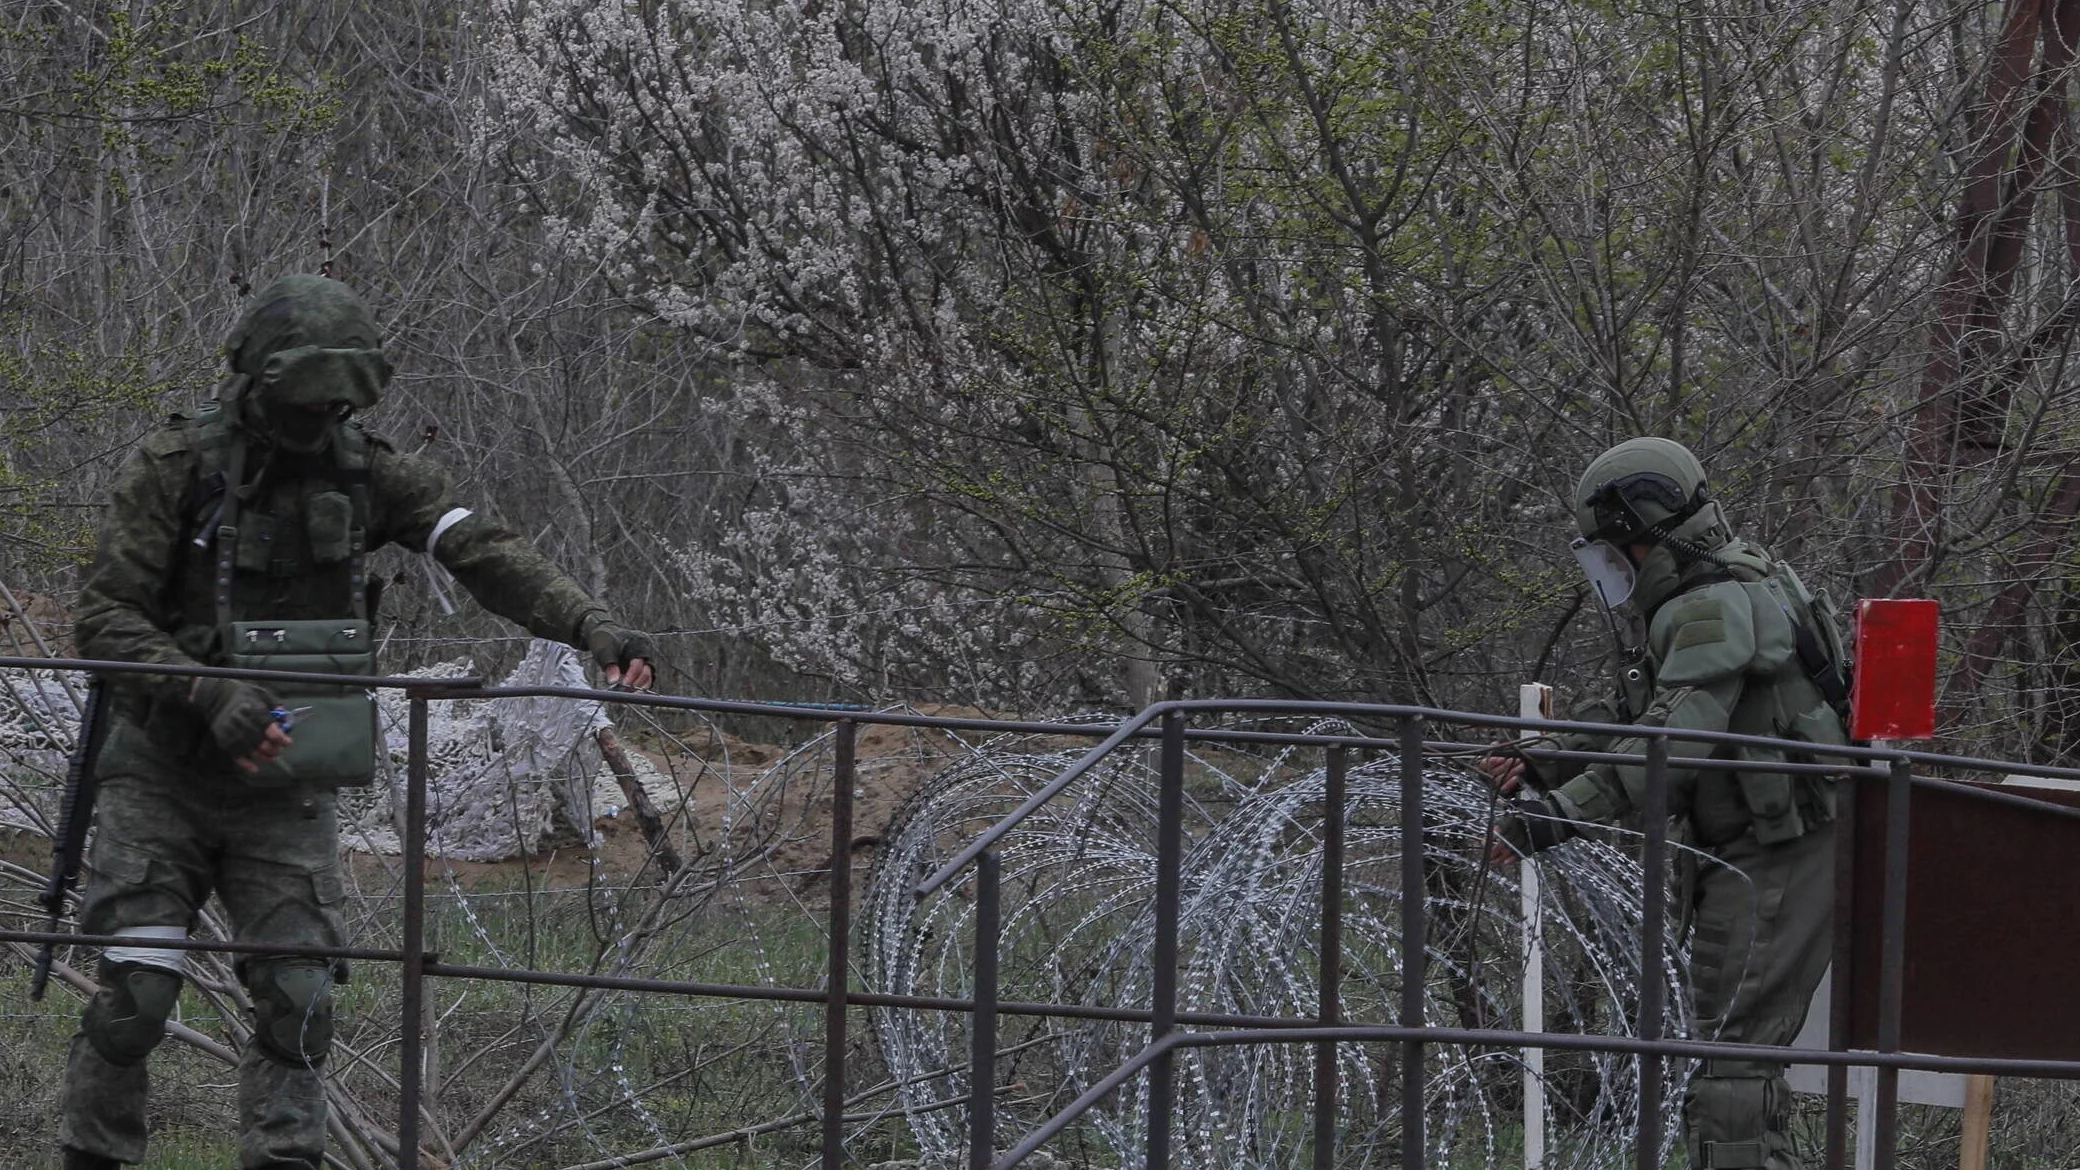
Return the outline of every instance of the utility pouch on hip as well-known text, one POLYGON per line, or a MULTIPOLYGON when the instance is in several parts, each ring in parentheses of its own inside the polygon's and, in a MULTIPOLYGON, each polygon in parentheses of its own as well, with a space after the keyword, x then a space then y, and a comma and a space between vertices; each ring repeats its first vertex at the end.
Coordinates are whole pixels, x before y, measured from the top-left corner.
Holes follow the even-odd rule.
MULTIPOLYGON (((1823 702, 1801 714, 1794 720, 1788 734, 1792 737, 1820 746, 1843 746, 1849 743, 1841 719, 1830 703, 1823 702)), ((1810 823, 1829 823, 1835 819, 1837 777, 1807 775, 1800 777, 1804 817, 1810 823)), ((1801 757, 1807 761, 1828 763, 1848 761, 1839 758, 1815 754, 1801 757)))
POLYGON ((1782 754, 1766 749, 1752 748, 1743 752, 1743 760, 1753 760, 1759 767, 1755 770, 1743 769, 1736 774, 1742 799, 1752 818, 1758 843, 1768 845, 1793 840, 1803 836, 1808 828, 1799 808, 1797 783, 1793 776, 1784 772, 1759 770, 1783 759, 1782 754))
MULTIPOLYGON (((356 787, 370 782, 377 739, 376 708, 373 694, 364 688, 276 682, 262 683, 292 715, 291 746, 249 779, 258 787, 284 787, 292 784, 320 788, 356 787)), ((240 668, 338 674, 372 675, 375 665, 370 623, 357 618, 231 622, 222 627, 223 665, 240 668)))

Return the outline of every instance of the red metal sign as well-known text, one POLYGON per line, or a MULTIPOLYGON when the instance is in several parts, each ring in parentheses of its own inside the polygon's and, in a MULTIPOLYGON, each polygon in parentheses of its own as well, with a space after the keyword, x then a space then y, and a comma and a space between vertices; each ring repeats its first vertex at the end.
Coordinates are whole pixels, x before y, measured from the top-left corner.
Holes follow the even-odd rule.
POLYGON ((1935 726, 1938 602, 1918 599, 1865 599, 1858 604, 1850 734, 1858 740, 1905 740, 1933 738, 1935 726))

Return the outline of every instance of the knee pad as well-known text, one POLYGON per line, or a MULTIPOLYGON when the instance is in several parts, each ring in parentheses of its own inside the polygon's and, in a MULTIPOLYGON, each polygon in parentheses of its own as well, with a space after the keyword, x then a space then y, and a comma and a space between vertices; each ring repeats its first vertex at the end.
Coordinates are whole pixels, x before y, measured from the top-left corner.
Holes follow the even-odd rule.
POLYGON ((100 986, 82 1014, 82 1032, 99 1055, 112 1064, 126 1067, 140 1062, 164 1039, 166 1023, 178 999, 182 977, 164 968, 131 962, 104 963, 100 986))
POLYGON ((1797 1164, 1792 1160, 1787 1128, 1790 1099, 1789 1089, 1778 1067, 1710 1061, 1690 1083, 1685 1102, 1691 1166, 1699 1170, 1792 1170, 1797 1164))
POLYGON ((330 964, 320 960, 262 960, 249 965, 245 979, 254 1004, 255 1041, 266 1056, 278 1063, 298 1067, 316 1066, 324 1061, 332 1040, 332 974, 330 964))

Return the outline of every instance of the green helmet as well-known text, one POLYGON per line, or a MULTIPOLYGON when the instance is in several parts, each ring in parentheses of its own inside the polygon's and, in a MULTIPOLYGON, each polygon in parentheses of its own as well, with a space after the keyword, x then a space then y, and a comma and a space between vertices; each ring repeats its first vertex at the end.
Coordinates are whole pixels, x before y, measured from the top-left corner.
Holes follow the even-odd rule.
POLYGON ((224 345, 231 370, 247 376, 255 396, 265 402, 302 406, 344 405, 359 410, 374 406, 392 371, 381 351, 380 334, 367 304, 349 286, 321 275, 291 275, 275 280, 257 294, 224 345))
POLYGON ((1682 527, 1708 505, 1703 466, 1686 447, 1664 438, 1644 437, 1624 441, 1598 456, 1585 470, 1575 490, 1573 501, 1579 529, 1584 539, 1622 546, 1634 543, 1654 544, 1682 527))

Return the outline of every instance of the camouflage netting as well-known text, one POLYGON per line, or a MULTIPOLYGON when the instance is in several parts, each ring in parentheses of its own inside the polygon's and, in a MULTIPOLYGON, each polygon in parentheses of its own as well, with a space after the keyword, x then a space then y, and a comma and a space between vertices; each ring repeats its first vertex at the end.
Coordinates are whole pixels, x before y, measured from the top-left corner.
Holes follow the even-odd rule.
MULTIPOLYGON (((540 853, 545 846, 584 843, 591 835, 591 782, 604 769, 595 733, 611 725, 600 703, 566 698, 529 697, 494 700, 446 700, 428 705, 428 853, 460 860, 493 861, 540 853)), ((386 774, 362 799, 349 799, 343 837, 349 848, 396 853, 407 762, 409 701, 398 691, 378 691, 379 718, 388 751, 386 774)), ((576 651, 557 643, 534 640, 520 663, 497 685, 513 687, 588 687, 582 663, 576 651)), ((417 677, 451 677, 469 672, 467 663, 441 663, 413 673, 417 677)))

